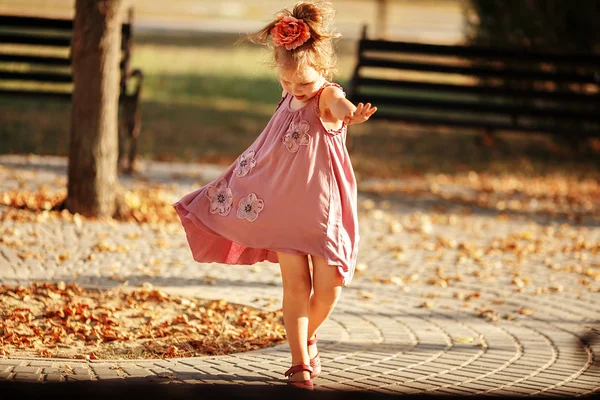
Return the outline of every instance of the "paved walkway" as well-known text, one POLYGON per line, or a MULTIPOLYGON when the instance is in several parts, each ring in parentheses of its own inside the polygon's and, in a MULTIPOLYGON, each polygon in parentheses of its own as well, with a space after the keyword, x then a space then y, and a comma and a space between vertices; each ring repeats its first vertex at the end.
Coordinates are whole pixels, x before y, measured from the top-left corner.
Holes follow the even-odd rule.
MULTIPOLYGON (((400 196, 383 199, 361 193, 359 197, 362 240, 359 251, 360 269, 352 285, 344 289, 339 305, 319 333, 324 373, 314 382, 318 390, 365 390, 386 393, 419 393, 576 396, 600 391, 600 304, 598 271, 600 264, 600 228, 596 222, 584 220, 580 227, 542 217, 514 214, 504 218, 489 210, 466 210, 464 206, 445 203, 442 197, 418 199, 400 196)), ((194 263, 190 254, 181 225, 173 224, 161 229, 152 226, 124 223, 104 224, 87 222, 79 224, 50 220, 44 223, 2 222, 0 228, 13 228, 12 238, 22 239, 24 248, 47 254, 47 262, 17 256, 16 250, 0 242, 0 284, 23 284, 33 280, 74 281, 82 285, 115 286, 125 279, 131 287, 147 281, 169 292, 275 309, 281 306, 281 288, 278 265, 264 262, 251 267, 194 263), (113 244, 131 243, 129 252, 102 252, 92 261, 86 257, 100 240, 113 244), (53 258, 67 245, 72 257, 58 264, 53 258)), ((231 356, 160 360, 86 361, 14 357, 0 358, 0 379, 31 381, 77 381, 140 378, 156 381, 281 385, 290 360, 287 344, 231 356)), ((54 157, 0 156, 0 195, 9 188, 36 189, 45 184, 57 188, 66 184, 66 159, 54 157)), ((213 179, 222 170, 218 167, 144 162, 142 174, 135 178, 120 177, 126 187, 142 182, 168 184, 172 190, 170 201, 213 179)))

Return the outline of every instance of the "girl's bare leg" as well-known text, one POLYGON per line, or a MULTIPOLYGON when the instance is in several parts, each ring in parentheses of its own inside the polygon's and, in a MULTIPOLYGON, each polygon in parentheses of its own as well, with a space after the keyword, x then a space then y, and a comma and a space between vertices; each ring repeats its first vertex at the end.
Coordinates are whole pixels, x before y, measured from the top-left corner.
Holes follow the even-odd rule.
MULTIPOLYGON (((314 292, 310 298, 308 333, 308 338, 313 338, 317 330, 333 310, 338 301, 342 291, 343 279, 338 270, 337 266, 329 266, 325 258, 310 255, 313 266, 313 284, 314 292)), ((316 344, 308 347, 309 357, 314 358, 318 352, 316 344)))
MULTIPOLYGON (((303 256, 277 252, 282 275, 283 297, 283 310, 284 322, 288 341, 292 357, 292 365, 304 364, 308 365, 310 361, 307 348, 309 317, 309 299, 312 287, 308 260, 308 256, 303 256)), ((292 375, 292 380, 305 380, 310 379, 310 373, 304 371, 300 373, 296 373, 292 375)))

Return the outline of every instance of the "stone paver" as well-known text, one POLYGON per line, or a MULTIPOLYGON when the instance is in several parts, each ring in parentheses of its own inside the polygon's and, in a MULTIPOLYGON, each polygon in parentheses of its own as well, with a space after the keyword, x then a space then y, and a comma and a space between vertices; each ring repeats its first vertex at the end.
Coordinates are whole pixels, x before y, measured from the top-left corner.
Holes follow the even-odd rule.
MULTIPOLYGON (((600 307, 599 284, 585 269, 600 267, 598 247, 561 252, 544 249, 520 264, 521 274, 533 283, 517 286, 506 267, 519 262, 509 254, 491 251, 470 256, 461 246, 439 246, 447 238, 483 249, 502 238, 534 232, 553 232, 562 236, 565 246, 573 245, 581 236, 589 243, 600 243, 600 228, 597 222, 584 221, 579 227, 541 216, 512 215, 503 219, 488 210, 465 211, 465 206, 445 203, 440 199, 393 197, 382 199, 359 192, 361 239, 359 251, 360 270, 351 286, 345 288, 338 306, 319 332, 323 366, 322 376, 314 381, 318 390, 356 390, 403 394, 416 393, 514 395, 582 395, 600 391, 600 307), (561 288, 535 294, 535 288, 561 284, 561 288), (580 269, 580 273, 564 271, 567 264, 580 269), (457 277, 441 284, 441 277, 457 277), (477 315, 487 308, 489 317, 477 315)), ((192 260, 181 225, 173 223, 159 229, 147 224, 85 222, 81 224, 53 221, 27 223, 5 220, 0 227, 4 239, 0 241, 0 284, 25 284, 34 279, 61 280, 97 287, 133 286, 148 282, 168 292, 208 299, 218 299, 275 310, 281 307, 281 281, 278 265, 265 262, 251 267, 196 263, 192 260), (98 253, 94 260, 86 258, 100 242, 109 245, 126 244, 127 251, 98 253), (22 259, 17 253, 25 250, 46 255, 46 261, 35 258, 22 259), (59 263, 54 257, 64 251, 64 243, 70 246, 71 257, 59 263), (22 249, 9 245, 19 239, 22 249)), ((0 380, 47 381, 145 379, 151 381, 285 385, 282 374, 291 362, 286 344, 253 352, 226 356, 162 360, 87 361, 9 357, 0 358, 0 380)), ((58 157, 0 156, 0 194, 9 189, 36 190, 44 185, 57 189, 66 184, 66 159, 58 157)), ((129 187, 144 183, 162 183, 170 187, 169 202, 219 176, 222 166, 145 162, 138 177, 119 177, 122 184, 129 187)), ((0 214, 8 208, 0 206, 0 214)))

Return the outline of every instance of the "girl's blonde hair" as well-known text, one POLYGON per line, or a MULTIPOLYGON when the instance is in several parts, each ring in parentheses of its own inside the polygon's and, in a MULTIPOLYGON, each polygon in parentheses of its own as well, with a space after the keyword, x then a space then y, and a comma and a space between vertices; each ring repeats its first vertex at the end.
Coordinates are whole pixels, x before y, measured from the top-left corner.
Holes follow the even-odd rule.
POLYGON ((272 67, 280 65, 284 67, 297 69, 306 66, 310 66, 330 79, 335 72, 336 58, 333 43, 341 38, 341 34, 335 32, 332 26, 335 13, 333 6, 330 2, 318 1, 303 1, 295 5, 292 11, 284 9, 276 14, 276 19, 257 32, 243 36, 240 41, 247 40, 253 43, 264 45, 273 51, 272 67), (291 16, 304 22, 309 27, 310 38, 300 46, 292 50, 288 50, 283 46, 275 46, 270 37, 270 32, 278 22, 281 16, 291 16))

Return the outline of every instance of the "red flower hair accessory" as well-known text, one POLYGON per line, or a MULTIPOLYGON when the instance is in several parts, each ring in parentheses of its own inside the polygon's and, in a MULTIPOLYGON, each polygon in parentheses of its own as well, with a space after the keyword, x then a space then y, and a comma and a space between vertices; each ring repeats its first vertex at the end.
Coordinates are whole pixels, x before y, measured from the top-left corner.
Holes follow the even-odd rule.
POLYGON ((303 21, 290 16, 279 16, 278 21, 270 31, 273 38, 273 41, 276 46, 284 46, 288 50, 293 50, 306 42, 310 37, 309 27, 303 21))

